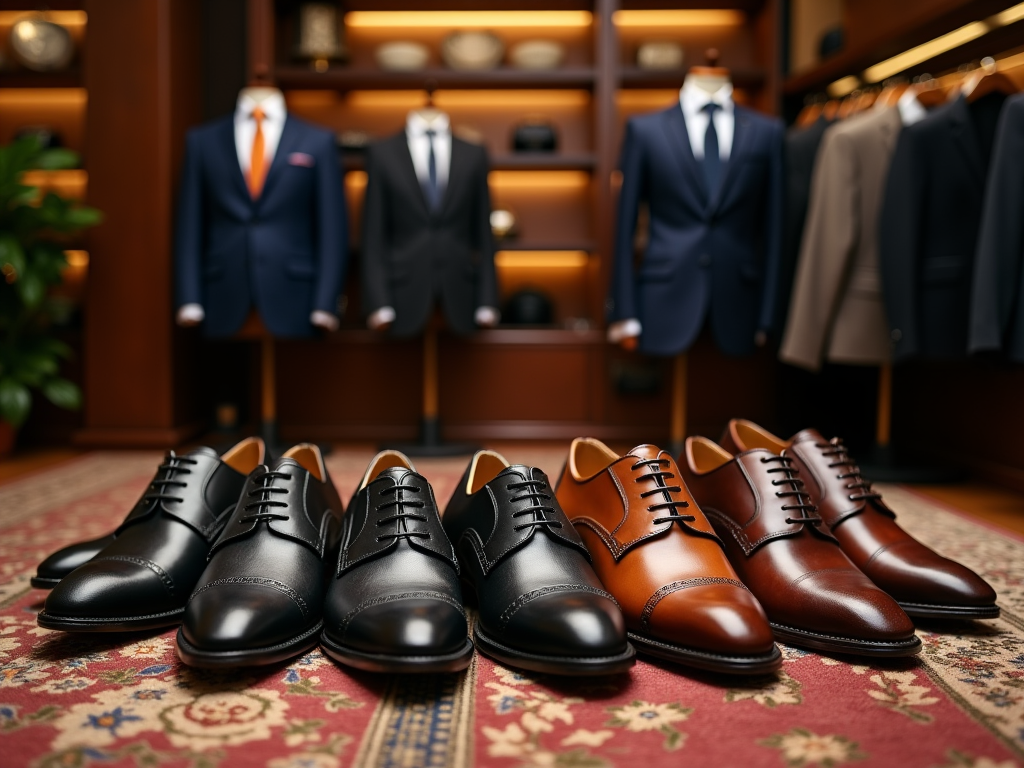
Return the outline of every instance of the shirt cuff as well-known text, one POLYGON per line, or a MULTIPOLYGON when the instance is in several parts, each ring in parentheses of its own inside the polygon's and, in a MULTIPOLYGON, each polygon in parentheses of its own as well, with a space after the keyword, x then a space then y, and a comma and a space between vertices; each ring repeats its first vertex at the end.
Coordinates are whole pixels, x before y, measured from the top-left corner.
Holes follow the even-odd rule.
POLYGON ((328 312, 320 310, 314 310, 310 316, 310 323, 315 326, 330 331, 336 330, 339 326, 340 322, 338 317, 328 312))
POLYGON ((385 306, 375 311, 368 316, 367 321, 367 326, 373 330, 377 330, 386 325, 393 322, 396 317, 395 309, 389 306, 385 306))
POLYGON ((624 320, 616 321, 609 326, 607 332, 607 340, 611 343, 618 343, 627 338, 631 338, 640 336, 642 332, 642 327, 640 321, 634 318, 630 318, 624 320))
POLYGON ((176 316, 176 322, 183 326, 199 324, 205 319, 205 312, 202 306, 197 303, 191 303, 183 305, 179 308, 176 316))
POLYGON ((498 309, 486 306, 481 306, 476 309, 475 316, 475 321, 478 326, 491 327, 496 326, 500 318, 500 313, 498 309))

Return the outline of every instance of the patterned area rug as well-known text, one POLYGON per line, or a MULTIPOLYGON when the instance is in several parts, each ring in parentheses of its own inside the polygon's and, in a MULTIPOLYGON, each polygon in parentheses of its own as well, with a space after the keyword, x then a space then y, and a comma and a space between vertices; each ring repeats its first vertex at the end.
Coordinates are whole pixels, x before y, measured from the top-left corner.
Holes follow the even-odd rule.
MULTIPOLYGON (((831 767, 843 765, 1011 768, 1024 762, 1024 541, 973 522, 901 487, 883 489, 904 526, 926 543, 980 571, 998 590, 1004 617, 996 621, 920 628, 925 652, 912 662, 864 665, 784 647, 784 670, 773 677, 741 682, 691 674, 670 666, 641 661, 629 675, 584 681, 524 676, 478 655, 469 670, 458 675, 388 677, 343 670, 316 651, 287 665, 228 674, 192 670, 178 662, 172 632, 105 636, 71 635, 38 629, 34 617, 46 595, 28 587, 36 563, 55 548, 112 530, 141 492, 160 457, 155 453, 107 453, 90 455, 0 489, 0 767, 121 766, 316 768, 452 766, 596 768, 643 765, 831 767)), ((331 454, 328 466, 347 500, 371 455, 370 450, 348 449, 331 454)), ((446 500, 464 467, 464 459, 418 461, 440 500, 446 500)), ((539 465, 554 477, 562 467, 564 452, 509 448, 508 458, 539 465)))

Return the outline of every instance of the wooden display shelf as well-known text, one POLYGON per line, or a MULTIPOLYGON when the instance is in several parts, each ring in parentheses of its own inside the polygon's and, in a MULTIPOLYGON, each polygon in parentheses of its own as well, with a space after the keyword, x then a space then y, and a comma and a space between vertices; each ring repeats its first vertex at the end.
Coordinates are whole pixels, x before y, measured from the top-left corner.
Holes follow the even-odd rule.
POLYGON ((590 67, 561 69, 541 72, 506 68, 477 72, 470 72, 439 68, 432 68, 409 72, 395 72, 376 69, 348 68, 334 68, 321 73, 305 67, 286 66, 276 68, 274 74, 278 86, 284 89, 314 89, 344 91, 359 90, 421 90, 427 82, 433 82, 437 88, 458 89, 522 89, 591 88, 595 80, 595 70, 590 67))
MULTIPOLYGON (((596 155, 588 153, 576 154, 566 154, 533 152, 513 153, 492 156, 490 160, 490 168, 497 171, 506 170, 541 171, 552 170, 569 170, 592 171, 597 163, 596 155)), ((359 153, 342 151, 343 168, 347 172, 364 170, 365 164, 363 156, 359 153)))
MULTIPOLYGON (((648 89, 661 88, 677 88, 681 86, 687 73, 687 68, 666 70, 649 70, 634 66, 624 67, 620 70, 620 88, 648 89)), ((762 69, 731 69, 731 76, 734 87, 741 89, 749 89, 762 87, 766 81, 766 72, 762 69)))
POLYGON ((527 240, 514 239, 516 240, 495 240, 495 249, 499 251, 511 251, 522 252, 529 251, 552 252, 584 252, 591 253, 595 251, 597 247, 596 242, 592 240, 574 241, 568 241, 560 243, 544 242, 535 242, 527 240))
POLYGON ((33 72, 26 70, 21 70, 0 73, 0 88, 78 88, 83 86, 83 80, 81 72, 77 67, 62 72, 46 73, 33 72))

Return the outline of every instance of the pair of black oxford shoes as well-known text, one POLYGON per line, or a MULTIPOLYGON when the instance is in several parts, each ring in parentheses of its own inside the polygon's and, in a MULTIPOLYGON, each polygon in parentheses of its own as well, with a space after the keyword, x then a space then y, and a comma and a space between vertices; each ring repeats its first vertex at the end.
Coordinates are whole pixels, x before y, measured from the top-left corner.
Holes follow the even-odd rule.
POLYGON ((111 536, 67 547, 40 564, 33 586, 53 588, 37 621, 45 628, 68 631, 132 631, 179 625, 176 650, 185 663, 203 668, 276 664, 320 645, 329 656, 346 665, 374 672, 450 672, 467 668, 473 653, 463 595, 478 606, 473 636, 477 648, 504 664, 538 672, 567 675, 609 674, 628 670, 636 660, 618 607, 590 566, 586 549, 554 499, 545 475, 537 468, 510 464, 493 451, 475 454, 441 517, 430 485, 401 452, 383 451, 371 461, 345 512, 316 445, 299 444, 268 464, 262 440, 250 437, 220 457, 208 447, 168 457, 122 525, 111 536))

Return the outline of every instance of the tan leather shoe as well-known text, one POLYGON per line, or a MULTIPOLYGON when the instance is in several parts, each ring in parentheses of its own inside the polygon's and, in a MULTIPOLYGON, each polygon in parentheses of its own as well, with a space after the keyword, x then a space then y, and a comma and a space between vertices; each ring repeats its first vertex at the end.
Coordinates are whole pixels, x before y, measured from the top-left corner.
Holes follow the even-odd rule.
POLYGON ((781 456, 760 448, 734 456, 704 437, 688 437, 680 466, 683 478, 725 545, 729 560, 744 583, 760 601, 779 641, 828 652, 891 657, 917 654, 921 646, 912 622, 895 601, 867 578, 844 553, 815 511, 791 458, 784 451, 781 456))
POLYGON ((971 570, 936 553, 906 533, 895 520, 895 514, 864 478, 840 439, 827 440, 814 429, 803 430, 789 440, 777 437, 752 422, 738 419, 730 421, 721 443, 725 449, 735 453, 755 448, 765 448, 777 453, 785 450, 805 479, 811 500, 848 557, 877 585, 890 594, 911 617, 977 619, 998 617, 1001 609, 995 604, 996 594, 989 584, 971 570))
POLYGON ((607 590, 617 599, 625 618, 629 637, 639 651, 697 668, 719 672, 746 674, 770 672, 781 666, 781 656, 762 608, 729 565, 718 537, 679 479, 678 469, 670 455, 651 445, 641 445, 622 457, 592 437, 575 439, 555 495, 590 552, 594 568, 607 590))

